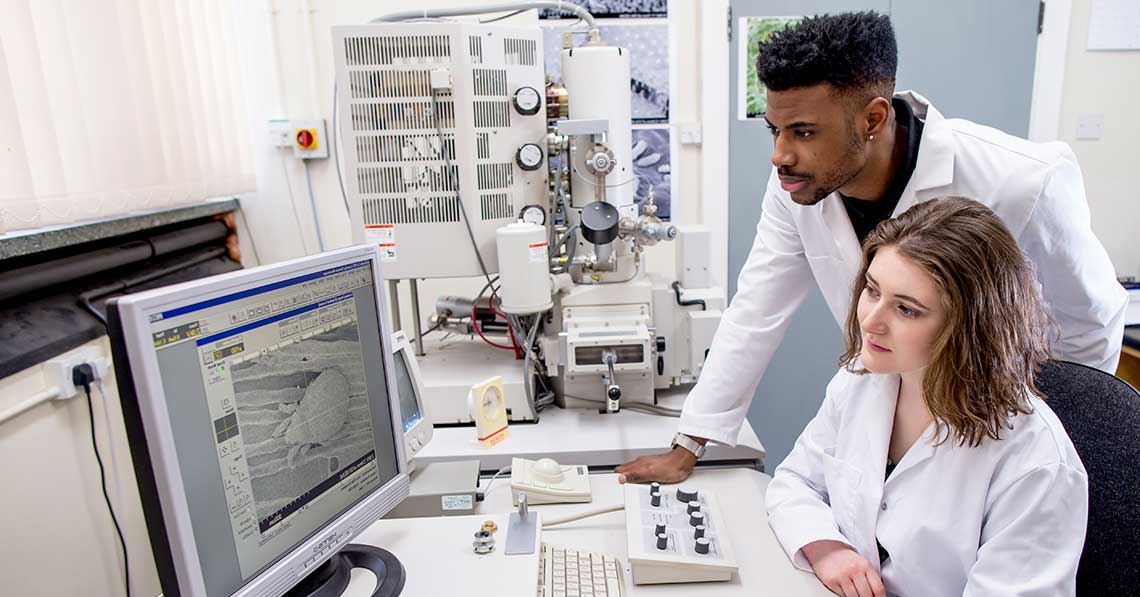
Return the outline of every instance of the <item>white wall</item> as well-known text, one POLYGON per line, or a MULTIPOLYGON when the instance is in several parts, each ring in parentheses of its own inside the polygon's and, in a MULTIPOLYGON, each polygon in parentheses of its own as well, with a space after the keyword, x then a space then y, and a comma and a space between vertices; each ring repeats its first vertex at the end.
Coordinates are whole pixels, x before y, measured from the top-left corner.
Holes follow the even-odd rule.
MULTIPOLYGON (((88 407, 82 393, 72 399, 42 404, 0 425, 0 478, 5 488, 0 499, 0 593, 7 595, 85 595, 95 597, 123 595, 121 550, 101 492, 99 472, 91 445, 88 407)), ((95 390, 93 404, 100 452, 108 474, 108 489, 128 545, 133 595, 152 596, 160 592, 123 429, 114 376, 104 382, 116 461, 112 464, 102 397, 95 390)), ((46 388, 41 365, 0 380, 0 411, 46 388)), ((95 349, 109 359, 109 346, 105 337, 82 348, 95 349)))
POLYGON ((1073 0, 1064 75, 1058 138, 1070 144, 1077 155, 1084 177, 1094 231, 1106 248, 1118 274, 1140 276, 1140 244, 1135 241, 1140 235, 1140 162, 1137 144, 1140 139, 1140 119, 1136 106, 1140 91, 1140 51, 1090 51, 1086 49, 1092 0, 1073 0), (1100 140, 1076 140, 1077 115, 1083 113, 1095 113, 1104 115, 1104 135, 1100 140))

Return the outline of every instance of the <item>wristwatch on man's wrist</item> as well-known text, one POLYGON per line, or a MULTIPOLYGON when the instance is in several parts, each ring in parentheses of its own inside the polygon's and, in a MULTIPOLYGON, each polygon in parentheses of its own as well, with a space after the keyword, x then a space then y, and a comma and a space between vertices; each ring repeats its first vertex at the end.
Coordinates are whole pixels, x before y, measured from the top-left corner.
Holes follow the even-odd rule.
POLYGON ((673 438, 671 444, 671 449, 679 446, 684 449, 690 452, 699 460, 704 454, 706 450, 706 446, 699 443, 689 436, 682 433, 676 433, 673 438))

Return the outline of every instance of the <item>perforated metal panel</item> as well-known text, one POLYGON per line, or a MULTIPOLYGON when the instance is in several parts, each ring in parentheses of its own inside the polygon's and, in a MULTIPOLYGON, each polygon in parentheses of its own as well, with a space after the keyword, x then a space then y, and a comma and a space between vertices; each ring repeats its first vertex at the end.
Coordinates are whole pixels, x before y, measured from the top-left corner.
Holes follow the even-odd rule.
POLYGON ((514 161, 518 147, 530 142, 542 146, 546 131, 543 109, 533 116, 523 116, 513 106, 512 97, 520 87, 531 87, 543 94, 544 78, 539 29, 452 23, 410 23, 333 28, 340 125, 339 132, 355 242, 374 242, 384 247, 386 274, 391 278, 472 276, 482 274, 463 221, 460 198, 488 271, 498 270, 494 230, 514 220, 524 204, 547 204, 545 169, 524 172, 514 161), (450 75, 451 88, 437 91, 433 106, 432 71, 442 69, 450 75))

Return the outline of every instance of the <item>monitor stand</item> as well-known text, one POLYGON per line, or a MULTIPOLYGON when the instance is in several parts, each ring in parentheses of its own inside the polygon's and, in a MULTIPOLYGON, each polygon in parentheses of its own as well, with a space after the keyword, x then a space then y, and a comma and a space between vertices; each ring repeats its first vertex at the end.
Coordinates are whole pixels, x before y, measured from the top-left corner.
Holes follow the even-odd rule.
POLYGON ((371 597, 396 597, 401 593, 405 583, 405 570, 395 555, 388 551, 377 547, 358 544, 349 544, 306 577, 301 582, 286 593, 284 597, 340 597, 348 586, 352 568, 362 568, 370 570, 377 577, 377 586, 371 597))

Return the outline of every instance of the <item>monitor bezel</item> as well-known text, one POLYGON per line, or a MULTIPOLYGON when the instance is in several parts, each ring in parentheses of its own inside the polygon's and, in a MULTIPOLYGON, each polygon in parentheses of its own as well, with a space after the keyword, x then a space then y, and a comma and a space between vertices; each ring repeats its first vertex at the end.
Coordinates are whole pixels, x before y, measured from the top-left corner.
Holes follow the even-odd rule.
MULTIPOLYGON (((206 595, 206 587, 175 447, 171 440, 173 434, 150 331, 149 316, 216 296, 366 259, 371 265, 385 371, 394 371, 388 305, 383 291, 381 259, 375 247, 363 245, 221 275, 117 298, 108 303, 113 356, 140 494, 164 595, 206 595)), ((337 549, 323 549, 328 539, 342 547, 407 497, 410 487, 408 462, 403 441, 395 441, 397 475, 331 521, 321 529, 232 592, 234 596, 282 594, 335 553, 337 549)), ((403 437, 403 421, 394 377, 388 374, 385 381, 391 406, 389 411, 393 437, 403 437)))
POLYGON ((404 434, 405 450, 410 467, 415 455, 432 439, 434 429, 424 396, 424 388, 422 376, 412 347, 405 333, 401 330, 392 333, 393 359, 399 358, 403 359, 411 378, 421 419, 404 434), (413 445, 412 439, 418 439, 420 444, 418 448, 413 445))

